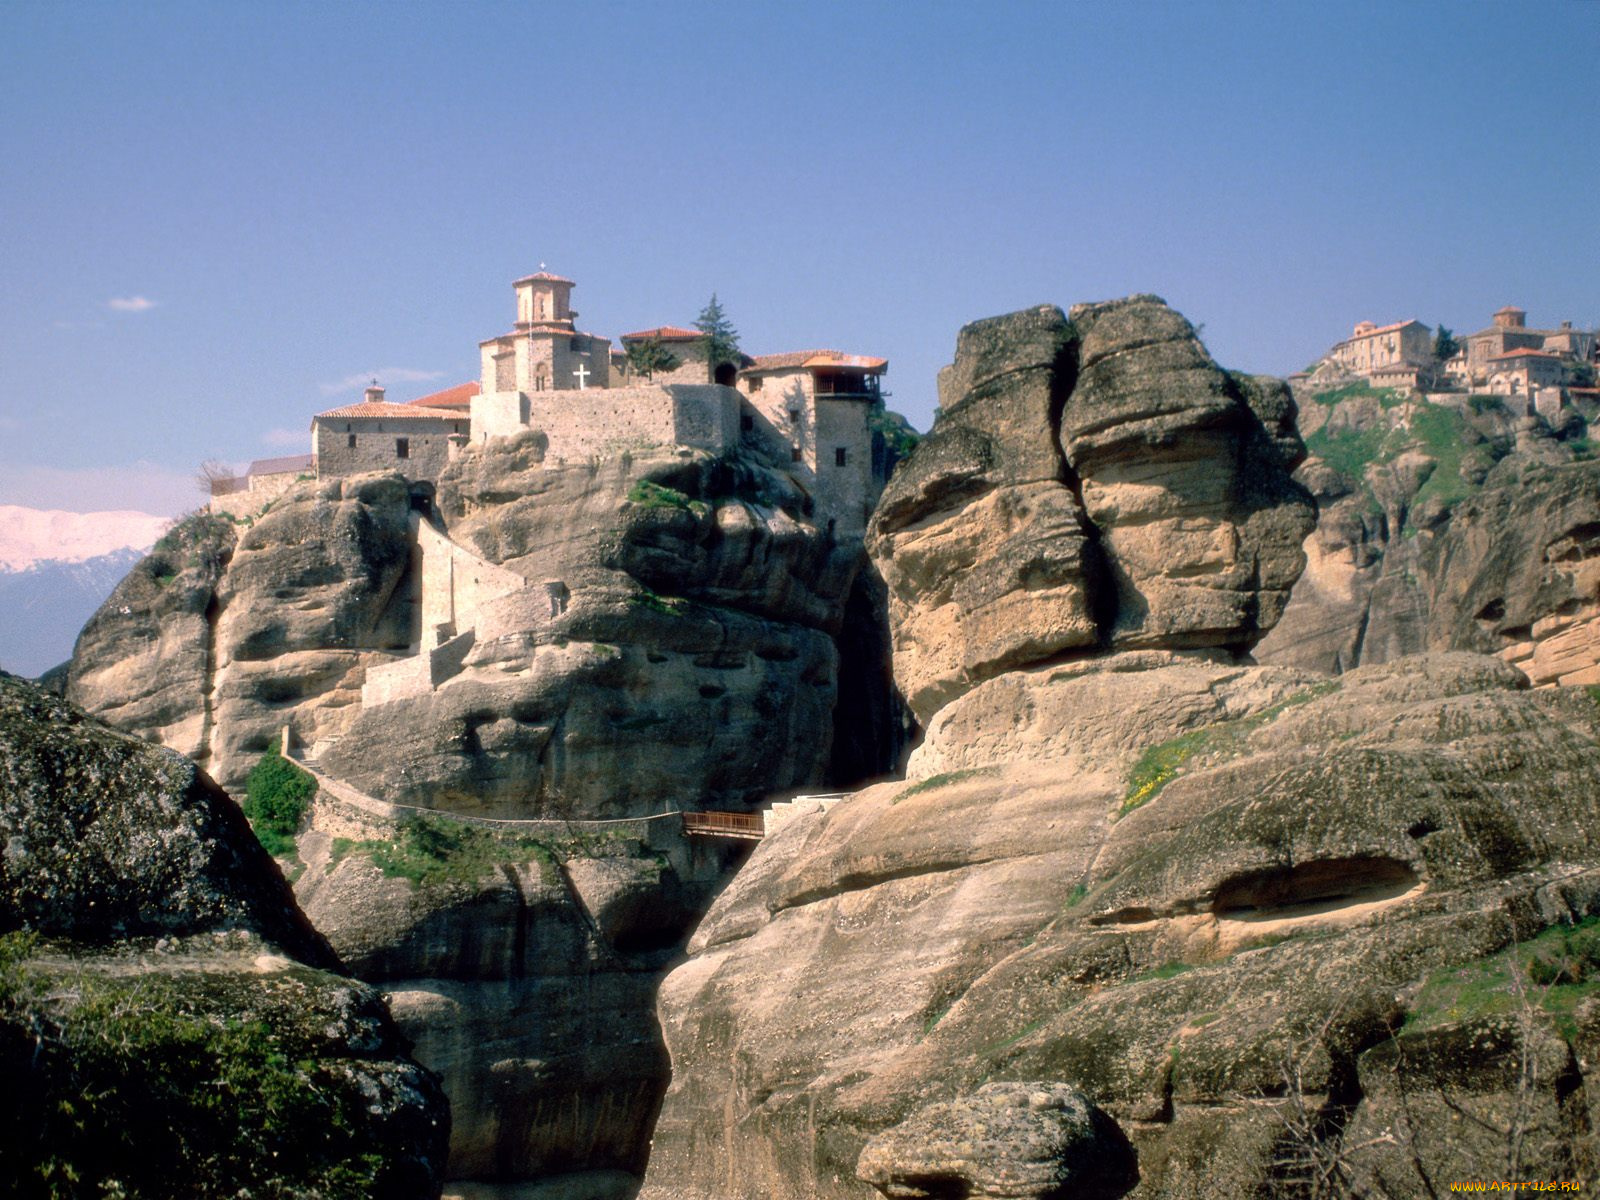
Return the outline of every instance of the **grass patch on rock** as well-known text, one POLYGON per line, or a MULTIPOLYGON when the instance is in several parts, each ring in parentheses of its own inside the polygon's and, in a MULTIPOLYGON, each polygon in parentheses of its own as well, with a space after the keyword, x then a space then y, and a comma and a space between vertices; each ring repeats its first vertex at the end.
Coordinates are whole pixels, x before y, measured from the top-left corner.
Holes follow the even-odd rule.
POLYGON ((911 785, 897 794, 890 803, 894 804, 916 795, 940 789, 969 779, 994 776, 998 774, 1000 769, 997 765, 959 769, 954 771, 937 774, 911 785))
POLYGON ((1544 930, 1538 936, 1491 957, 1460 966, 1436 970, 1426 977, 1409 1010, 1404 1027, 1409 1030, 1424 1030, 1485 1017, 1510 1015, 1530 1009, 1547 1015, 1565 1037, 1576 1036, 1574 1012, 1581 1000, 1600 994, 1600 918, 1590 918, 1574 926, 1557 926, 1544 930))
POLYGON ((631 605, 664 615, 673 616, 685 616, 690 608, 690 602, 679 597, 664 596, 642 585, 639 591, 629 594, 626 601, 631 605))
POLYGON ((414 887, 437 886, 453 883, 474 884, 506 863, 535 861, 541 865, 541 876, 546 883, 554 881, 558 856, 557 849, 544 839, 524 834, 505 833, 437 815, 416 815, 400 821, 391 839, 334 839, 330 851, 330 867, 349 854, 363 854, 386 876, 409 880, 414 887))
POLYGON ((1247 717, 1200 727, 1144 749, 1129 770, 1124 794, 1116 815, 1120 817, 1148 802, 1195 760, 1214 765, 1245 753, 1250 733, 1276 720, 1284 712, 1336 691, 1342 686, 1337 680, 1329 680, 1310 687, 1247 717))
POLYGON ((647 509, 681 510, 698 516, 705 515, 710 508, 702 501, 692 499, 686 494, 676 489, 642 478, 631 485, 626 498, 631 503, 647 509))
POLYGON ((322 985, 309 970, 272 985, 286 994, 262 1005, 263 983, 200 970, 176 976, 108 974, 71 966, 64 971, 24 961, 33 948, 11 934, 0 948, 0 1015, 8 1026, 22 1020, 31 1029, 25 1098, 1 1138, 0 1181, 9 1196, 314 1196, 343 1200, 379 1195, 396 1184, 370 1138, 369 1098, 321 1029, 338 1016, 325 1002, 307 1003, 322 985))

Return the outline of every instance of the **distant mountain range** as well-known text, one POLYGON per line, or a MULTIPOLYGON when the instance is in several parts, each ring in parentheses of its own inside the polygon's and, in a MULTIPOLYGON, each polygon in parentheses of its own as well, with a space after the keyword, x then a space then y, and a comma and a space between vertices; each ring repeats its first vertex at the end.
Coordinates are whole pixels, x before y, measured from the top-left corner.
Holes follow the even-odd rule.
POLYGON ((169 519, 135 511, 73 513, 0 504, 0 669, 33 678, 70 657, 77 633, 169 524, 169 519))

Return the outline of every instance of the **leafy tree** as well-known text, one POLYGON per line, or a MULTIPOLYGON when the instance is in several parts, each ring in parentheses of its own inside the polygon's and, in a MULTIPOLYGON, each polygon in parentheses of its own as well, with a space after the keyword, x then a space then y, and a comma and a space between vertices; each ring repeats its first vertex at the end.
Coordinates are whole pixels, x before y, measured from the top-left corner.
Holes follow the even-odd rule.
POLYGON ((679 358, 666 348, 659 336, 653 336, 647 339, 629 344, 625 352, 630 371, 649 380, 658 371, 671 371, 680 365, 679 358))
POLYGON ((1453 335, 1452 331, 1440 324, 1437 328, 1433 342, 1433 353, 1436 360, 1440 362, 1445 362, 1454 357, 1461 349, 1460 344, 1453 335))
POLYGON ((711 298, 694 323, 695 328, 708 337, 708 357, 712 370, 724 363, 738 364, 741 356, 737 332, 728 319, 714 292, 711 298))
POLYGON ((246 799, 242 807, 262 845, 275 857, 287 857, 295 852, 295 838, 316 789, 316 781, 306 772, 283 757, 273 744, 251 770, 246 781, 246 799))

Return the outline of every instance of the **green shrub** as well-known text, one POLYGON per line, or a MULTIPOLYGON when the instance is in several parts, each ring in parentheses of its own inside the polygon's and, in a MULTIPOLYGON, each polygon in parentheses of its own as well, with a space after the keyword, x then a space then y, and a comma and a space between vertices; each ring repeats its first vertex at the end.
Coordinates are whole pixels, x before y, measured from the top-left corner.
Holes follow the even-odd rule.
POLYGON ((675 489, 647 480, 642 479, 634 482, 630 488, 627 497, 629 502, 648 508, 665 508, 690 510, 692 502, 686 494, 675 489))
MULTIPOLYGON (((0 1185, 7 1194, 45 1197, 198 1195, 316 1196, 357 1200, 393 1187, 389 1168, 370 1140, 366 1097, 327 1056, 318 1033, 283 1020, 239 1019, 192 980, 106 978, 80 972, 71 979, 75 1005, 47 1016, 31 1001, 33 1034, 26 1100, 0 1136, 0 1185)), ((35 993, 61 995, 60 978, 30 971, 27 984, 35 993)))
POLYGON ((334 847, 336 859, 348 853, 364 853, 385 876, 408 879, 414 886, 434 885, 451 882, 475 883, 505 863, 535 861, 541 865, 541 875, 548 883, 556 877, 556 852, 547 842, 530 836, 502 833, 441 816, 419 815, 401 821, 391 839, 343 840, 334 847))
POLYGON ((261 843, 274 857, 289 858, 296 854, 295 839, 316 789, 315 779, 302 769, 282 757, 277 747, 272 745, 247 776, 244 811, 261 843))

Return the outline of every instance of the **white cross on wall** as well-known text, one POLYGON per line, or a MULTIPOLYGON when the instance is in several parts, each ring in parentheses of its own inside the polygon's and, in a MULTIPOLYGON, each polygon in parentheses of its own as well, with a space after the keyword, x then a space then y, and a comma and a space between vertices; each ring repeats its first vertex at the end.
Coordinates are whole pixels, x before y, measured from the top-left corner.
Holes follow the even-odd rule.
POLYGON ((581 364, 571 373, 578 381, 579 390, 586 390, 586 381, 590 373, 585 364, 581 364))

